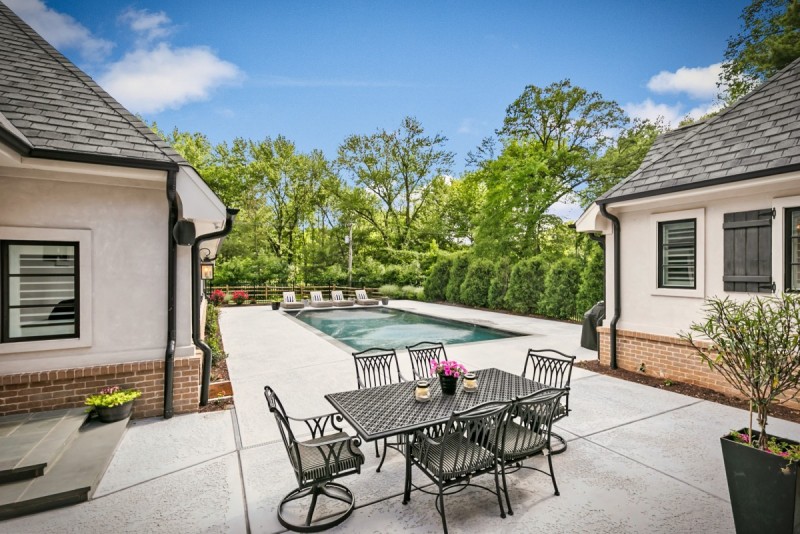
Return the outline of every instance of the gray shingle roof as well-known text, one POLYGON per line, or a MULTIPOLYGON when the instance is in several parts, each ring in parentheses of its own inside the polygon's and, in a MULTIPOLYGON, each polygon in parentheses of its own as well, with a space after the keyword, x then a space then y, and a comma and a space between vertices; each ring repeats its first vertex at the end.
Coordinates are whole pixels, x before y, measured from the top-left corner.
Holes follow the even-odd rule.
POLYGON ((91 156, 97 159, 124 162, 146 162, 164 165, 187 164, 171 147, 156 135, 140 120, 128 111, 65 57, 49 44, 0 1, 0 118, 0 129, 23 150, 28 149, 31 155, 45 156, 59 152, 61 158, 91 156))
POLYGON ((800 170, 800 59, 797 59, 767 82, 734 105, 711 118, 698 123, 662 134, 656 141, 640 167, 627 178, 598 198, 598 203, 610 203, 632 198, 657 195, 682 190, 800 170))

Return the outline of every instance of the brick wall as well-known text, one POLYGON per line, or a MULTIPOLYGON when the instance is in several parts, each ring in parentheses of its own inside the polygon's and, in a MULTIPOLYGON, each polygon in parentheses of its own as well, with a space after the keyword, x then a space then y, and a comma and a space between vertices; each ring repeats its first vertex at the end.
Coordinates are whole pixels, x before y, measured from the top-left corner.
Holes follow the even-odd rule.
MULTIPOLYGON (((676 337, 660 335, 617 329, 617 367, 631 371, 640 372, 643 363, 645 374, 665 379, 709 388, 732 396, 741 397, 742 395, 726 382, 720 373, 710 369, 688 343, 676 337)), ((610 327, 598 327, 599 341, 599 359, 602 364, 610 366, 610 327)), ((786 404, 790 407, 800 410, 800 399, 786 404)))
MULTIPOLYGON (((117 364, 16 374, 0 376, 0 415, 35 412, 83 406, 84 399, 90 394, 97 393, 102 387, 116 385, 126 389, 135 388, 142 391, 142 396, 134 402, 133 418, 139 418, 163 415, 164 391, 164 360, 153 360, 117 364)), ((202 360, 198 355, 190 358, 179 358, 175 360, 173 403, 175 414, 197 411, 199 403, 199 388, 202 360)))

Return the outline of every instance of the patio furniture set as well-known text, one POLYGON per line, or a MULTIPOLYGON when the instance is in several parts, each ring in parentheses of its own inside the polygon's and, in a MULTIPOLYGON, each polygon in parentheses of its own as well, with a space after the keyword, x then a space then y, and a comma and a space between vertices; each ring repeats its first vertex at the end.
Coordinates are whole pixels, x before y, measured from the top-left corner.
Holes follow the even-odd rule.
POLYGON ((477 388, 458 387, 453 395, 443 394, 440 378, 430 377, 432 360, 437 363, 446 361, 445 347, 440 343, 422 342, 407 348, 415 380, 409 381, 400 373, 396 350, 375 348, 353 353, 358 389, 325 395, 325 399, 337 410, 333 413, 308 419, 294 419, 288 416, 271 387, 265 386, 265 395, 277 422, 299 485, 283 499, 278 508, 278 519, 285 528, 301 532, 315 532, 341 524, 355 508, 355 499, 351 491, 333 480, 359 472, 366 458, 360 447, 363 441, 374 441, 376 456, 380 456, 378 442, 383 440, 383 454, 376 472, 380 472, 389 447, 405 455, 405 477, 403 504, 410 502, 412 488, 435 496, 435 506, 441 517, 443 529, 447 533, 444 496, 474 485, 496 495, 501 518, 513 513, 506 475, 523 468, 535 470, 550 476, 556 496, 559 492, 554 473, 552 456, 566 450, 566 441, 552 432, 552 423, 568 415, 571 372, 575 358, 553 350, 529 349, 521 376, 493 368, 474 371, 477 388), (284 508, 305 497, 312 498, 304 520, 299 522, 290 517, 284 508), (344 509, 332 513, 329 507, 316 519, 314 514, 319 495, 344 503, 344 509), (413 483, 414 465, 437 487, 435 492, 413 483), (547 458, 548 470, 522 463, 540 454, 547 458), (473 483, 473 479, 484 474, 494 475, 493 488, 473 483), (304 434, 310 432, 310 439, 298 440, 290 423, 305 424, 304 434), (428 402, 419 402, 419 380, 429 391, 428 402), (347 421, 359 436, 350 436, 342 430, 342 421, 347 421))
MULTIPOLYGON (((365 290, 355 290, 355 300, 344 298, 342 290, 331 290, 331 300, 325 300, 321 291, 311 291, 309 294, 310 298, 308 304, 312 307, 316 308, 347 307, 356 304, 364 306, 374 306, 380 304, 380 300, 369 298, 365 290)), ((283 299, 280 305, 281 308, 289 310, 303 309, 307 305, 302 301, 297 301, 294 291, 283 292, 283 299)))

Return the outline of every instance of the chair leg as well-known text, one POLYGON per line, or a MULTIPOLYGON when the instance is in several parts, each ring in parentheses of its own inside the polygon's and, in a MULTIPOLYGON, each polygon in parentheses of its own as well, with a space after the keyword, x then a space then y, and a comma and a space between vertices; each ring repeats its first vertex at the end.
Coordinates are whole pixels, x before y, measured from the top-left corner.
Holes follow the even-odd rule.
POLYGON ((443 487, 439 484, 439 494, 437 498, 439 507, 437 507, 442 519, 443 530, 444 534, 448 534, 445 511, 444 498, 443 487))
POLYGON ((319 493, 318 487, 315 486, 312 495, 312 499, 306 519, 305 525, 308 526, 311 524, 319 493))
POLYGON ((556 479, 554 473, 552 461, 552 454, 548 454, 547 456, 548 460, 550 473, 554 488, 554 494, 557 496, 561 495, 560 494, 556 481, 556 479))
POLYGON ((494 477, 495 479, 496 493, 501 514, 501 518, 505 518, 506 516, 502 501, 502 497, 500 491, 499 476, 497 466, 495 463, 494 477))
POLYGON ((304 488, 298 488, 289 493, 279 504, 277 512, 279 522, 287 529, 298 532, 318 532, 340 524, 351 515, 355 506, 355 499, 351 491, 345 486, 332 482, 327 482, 304 488), (319 520, 315 524, 313 518, 318 496, 321 494, 345 504, 346 508, 342 511, 319 520), (292 522, 295 518, 284 516, 284 505, 311 495, 311 502, 304 521, 300 520, 296 523, 292 522))
POLYGON ((403 505, 407 504, 410 500, 411 489, 412 485, 412 465, 411 458, 412 450, 411 452, 412 441, 411 436, 407 436, 406 440, 405 455, 405 466, 406 470, 405 475, 405 483, 403 505))
POLYGON ((509 492, 508 492, 506 475, 505 464, 502 467, 502 473, 503 489, 505 496, 508 512, 509 515, 513 515, 513 510, 510 503, 509 492))
POLYGON ((550 454, 560 454, 566 451, 567 447, 567 443, 565 439, 561 436, 551 431, 551 447, 550 454))

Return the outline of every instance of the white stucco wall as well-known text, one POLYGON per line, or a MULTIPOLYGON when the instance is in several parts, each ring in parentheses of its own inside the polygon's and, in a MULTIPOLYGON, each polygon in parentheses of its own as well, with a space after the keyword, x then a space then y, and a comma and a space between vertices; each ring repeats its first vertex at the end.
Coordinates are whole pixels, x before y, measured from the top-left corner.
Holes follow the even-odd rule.
MULTIPOLYGON (((617 328, 664 335, 674 335, 679 331, 687 329, 691 322, 700 318, 704 298, 711 296, 745 298, 753 295, 746 293, 726 293, 723 288, 723 217, 725 213, 761 209, 776 208, 777 217, 772 223, 772 277, 780 292, 784 278, 784 208, 800 206, 800 173, 722 186, 609 205, 609 212, 618 216, 621 224, 621 316, 617 328), (657 220, 690 218, 698 219, 697 290, 657 289, 657 220)), ((613 267, 614 245, 612 235, 606 237, 608 265, 606 274, 607 294, 607 315, 609 320, 613 312, 613 267)))

